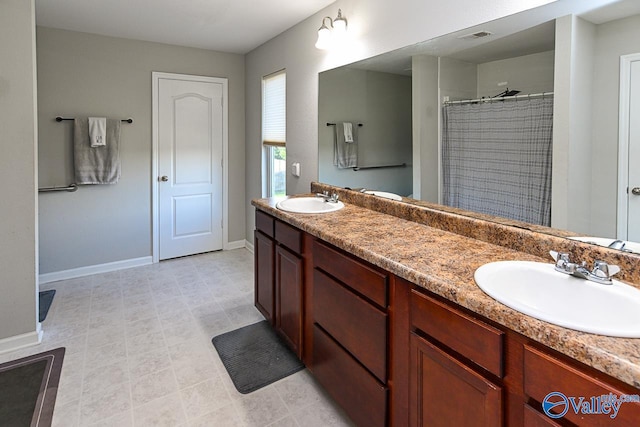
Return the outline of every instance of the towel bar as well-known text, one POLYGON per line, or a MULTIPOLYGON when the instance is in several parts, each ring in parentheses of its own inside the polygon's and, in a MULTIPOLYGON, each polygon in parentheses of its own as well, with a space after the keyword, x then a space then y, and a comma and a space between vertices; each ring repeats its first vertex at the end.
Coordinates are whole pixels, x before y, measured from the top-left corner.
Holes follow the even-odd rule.
POLYGON ((70 185, 62 187, 61 186, 47 187, 39 188, 38 191, 39 193, 48 192, 56 192, 61 191, 74 192, 78 190, 78 185, 74 183, 70 184, 70 185))
MULTIPOLYGON (((335 126, 338 124, 334 123, 327 122, 326 125, 327 126, 335 126)), ((358 123, 357 125, 358 127, 362 127, 363 125, 362 123, 358 123)))
POLYGON ((393 168, 401 168, 406 167, 406 163, 401 163, 403 164, 388 165, 372 166, 354 167, 353 170, 356 171, 368 169, 372 169, 393 168))
MULTIPOLYGON (((68 121, 75 120, 75 118, 66 118, 59 116, 58 116, 54 119, 58 122, 64 121, 68 121)), ((121 119, 121 122, 125 122, 130 124, 134 122, 133 118, 128 118, 126 119, 121 119)))

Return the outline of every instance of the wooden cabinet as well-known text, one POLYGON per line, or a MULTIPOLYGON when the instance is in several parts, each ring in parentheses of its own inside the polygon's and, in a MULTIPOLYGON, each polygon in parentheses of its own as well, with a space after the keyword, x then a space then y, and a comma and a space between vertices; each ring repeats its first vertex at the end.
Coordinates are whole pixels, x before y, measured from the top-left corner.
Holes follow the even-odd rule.
POLYGON ((571 397, 590 399, 605 395, 639 395, 639 390, 548 348, 339 249, 261 211, 256 211, 255 254, 255 304, 288 344, 305 363, 318 381, 358 426, 528 426, 640 426, 640 402, 623 403, 614 420, 608 415, 576 413, 570 410, 559 419, 550 418, 541 410, 546 394, 557 391, 571 397))
POLYGON ((552 412, 559 410, 566 411, 558 420, 569 421, 576 425, 592 427, 605 426, 635 426, 640 425, 640 402, 631 402, 621 403, 618 411, 615 415, 612 409, 607 409, 610 413, 603 413, 602 396, 608 396, 636 395, 640 394, 638 390, 625 385, 617 385, 598 377, 605 376, 596 372, 588 372, 586 368, 580 369, 575 363, 568 363, 554 356, 548 352, 540 350, 532 346, 524 345, 524 390, 527 397, 531 398, 541 404, 547 395, 552 392, 561 393, 564 397, 557 395, 551 402, 560 404, 552 412), (576 407, 572 406, 571 399, 576 403, 576 407))
POLYGON ((254 299, 256 307, 270 323, 275 324, 275 293, 274 258, 275 244, 274 240, 256 229, 254 241, 255 275, 255 280, 254 299))
POLYGON ((313 241, 313 347, 312 345, 313 375, 358 426, 388 426, 388 312, 388 274, 354 257, 341 252, 319 241, 313 241))
POLYGON ((489 375, 501 376, 503 359, 502 349, 503 333, 489 325, 414 289, 410 296, 411 337, 410 342, 410 409, 409 420, 411 426, 501 426, 503 422, 503 393, 502 386, 493 382, 489 375))
POLYGON ((502 389, 458 360, 425 339, 413 333, 411 337, 410 419, 410 426, 475 427, 497 427, 502 425, 502 389))
POLYGON ((302 341, 303 321, 302 317, 303 309, 302 305, 303 299, 303 271, 302 260, 299 256, 282 246, 276 248, 275 264, 276 276, 275 286, 276 292, 276 300, 275 304, 276 318, 275 325, 276 329, 297 355, 301 358, 302 346, 302 341))
POLYGON ((298 356, 302 357, 303 329, 303 305, 304 283, 302 249, 303 233, 296 228, 282 222, 260 211, 256 211, 256 225, 254 249, 255 267, 255 281, 254 298, 256 307, 274 326, 276 330, 298 356))

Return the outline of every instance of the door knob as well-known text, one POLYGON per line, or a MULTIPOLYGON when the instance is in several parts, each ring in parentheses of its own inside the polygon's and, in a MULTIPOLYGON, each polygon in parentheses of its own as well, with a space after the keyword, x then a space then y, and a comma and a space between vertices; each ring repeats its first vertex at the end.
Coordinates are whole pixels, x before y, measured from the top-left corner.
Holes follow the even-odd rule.
POLYGON ((640 187, 636 187, 632 189, 631 192, 633 195, 640 196, 640 187))
POLYGON ((159 177, 159 181, 166 182, 170 179, 167 178, 169 177, 165 175, 166 176, 163 176, 159 177))

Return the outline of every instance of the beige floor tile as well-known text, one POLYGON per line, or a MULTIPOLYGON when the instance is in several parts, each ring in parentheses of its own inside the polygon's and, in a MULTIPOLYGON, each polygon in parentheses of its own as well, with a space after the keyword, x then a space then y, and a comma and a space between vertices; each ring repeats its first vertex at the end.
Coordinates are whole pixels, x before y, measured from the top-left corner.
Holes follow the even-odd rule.
POLYGON ((143 376, 172 367, 168 351, 164 348, 159 348, 157 349, 130 355, 127 360, 130 377, 132 379, 143 376))
POLYGON ((157 399, 177 392, 178 390, 175 377, 171 368, 159 371, 151 374, 136 378, 131 381, 131 387, 132 401, 134 408, 140 406, 157 399))
POLYGON ((82 396, 80 415, 80 424, 83 426, 99 422, 115 414, 127 411, 131 408, 130 388, 128 382, 124 382, 110 387, 102 388, 92 394, 82 396))
POLYGON ((150 402, 133 410, 134 416, 134 425, 137 427, 171 427, 175 426, 186 425, 186 417, 183 410, 178 393, 175 393, 150 402))
POLYGON ((190 387, 185 388, 180 391, 183 405, 188 419, 195 419, 203 416, 216 410, 229 405, 233 402, 227 392, 219 377, 216 375, 210 379, 190 387))
POLYGON ((250 426, 265 426, 290 415, 284 403, 276 391, 267 387, 246 395, 239 399, 235 400, 235 404, 242 422, 250 426))

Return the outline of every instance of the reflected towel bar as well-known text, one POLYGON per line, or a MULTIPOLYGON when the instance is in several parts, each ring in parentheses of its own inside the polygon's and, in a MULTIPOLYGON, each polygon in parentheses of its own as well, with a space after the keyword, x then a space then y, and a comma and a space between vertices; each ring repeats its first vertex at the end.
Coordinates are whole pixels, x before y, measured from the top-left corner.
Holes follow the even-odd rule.
POLYGON ((67 186, 61 186, 47 187, 39 188, 38 191, 39 193, 48 192, 56 192, 61 191, 74 192, 78 190, 78 185, 74 183, 67 186))
MULTIPOLYGON (((59 116, 58 116, 54 119, 58 122, 64 121, 68 121, 75 120, 75 118, 66 118, 59 116)), ((130 124, 134 122, 133 118, 129 118, 127 119, 121 119, 121 122, 125 122, 130 124)))
MULTIPOLYGON (((327 121, 326 126, 335 126, 338 124, 334 123, 330 123, 328 122, 327 121)), ((362 127, 363 125, 362 123, 358 123, 357 125, 358 127, 362 127)))
POLYGON ((353 170, 356 171, 368 169, 372 169, 393 168, 397 168, 406 167, 406 163, 401 163, 403 164, 388 165, 372 166, 354 167, 353 170))

